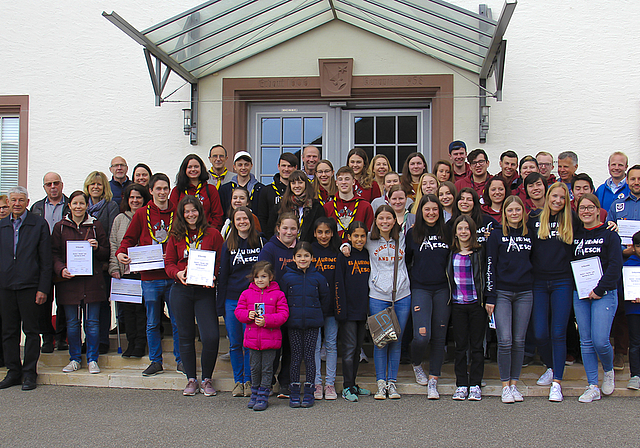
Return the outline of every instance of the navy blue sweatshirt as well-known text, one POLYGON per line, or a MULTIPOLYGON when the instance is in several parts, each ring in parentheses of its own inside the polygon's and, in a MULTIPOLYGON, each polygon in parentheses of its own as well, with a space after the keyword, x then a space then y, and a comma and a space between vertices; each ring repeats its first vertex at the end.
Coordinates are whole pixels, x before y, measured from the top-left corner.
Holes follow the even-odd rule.
POLYGON ((492 231, 487 243, 487 283, 486 287, 487 297, 487 304, 496 304, 496 291, 501 290, 513 292, 531 291, 533 283, 533 267, 531 261, 532 244, 531 231, 528 231, 526 236, 522 236, 522 229, 509 228, 509 235, 504 237, 502 227, 498 227, 492 231))
POLYGON ((433 291, 444 288, 448 288, 448 282, 446 274, 447 262, 450 250, 447 242, 437 235, 435 227, 427 226, 427 234, 421 243, 415 243, 413 238, 414 228, 409 229, 405 240, 406 244, 406 260, 408 267, 413 262, 410 272, 411 276, 411 289, 421 289, 433 291))
POLYGON ((606 291, 617 289, 623 263, 622 258, 621 240, 617 233, 606 229, 606 224, 603 223, 596 227, 591 229, 582 228, 574 232, 573 255, 574 260, 584 259, 596 256, 600 259, 603 275, 597 285, 593 290, 596 295, 603 296, 606 291))
POLYGON ((358 250, 352 247, 350 258, 346 258, 341 252, 338 256, 336 271, 335 296, 335 316, 338 321, 362 321, 366 320, 369 310, 369 287, 370 265, 368 249, 358 250))
MULTIPOLYGON (((538 238, 538 230, 540 226, 540 214, 529 218, 528 224, 529 230, 531 234, 533 244, 531 261, 533 266, 533 274, 535 280, 550 280, 571 279, 573 278, 570 266, 570 262, 572 258, 571 245, 563 242, 557 235, 557 219, 558 215, 550 216, 550 226, 551 228, 550 237, 544 240, 538 238)), ((574 225, 574 235, 578 227, 574 225)))
POLYGON ((286 296, 289 309, 289 317, 286 323, 286 327, 297 329, 317 328, 324 325, 324 311, 330 306, 329 297, 329 287, 324 277, 311 266, 304 272, 299 269, 295 265, 287 267, 281 281, 281 288, 286 296))
POLYGON ((217 295, 217 303, 218 315, 224 315, 225 300, 238 300, 241 293, 248 288, 251 281, 248 277, 251 273, 252 267, 258 260, 259 255, 262 249, 262 244, 258 247, 253 249, 249 247, 247 240, 239 237, 238 240, 238 249, 233 251, 229 251, 226 240, 222 246, 220 264, 220 272, 218 276, 217 295))
POLYGON ((269 261, 274 266, 275 280, 282 288, 281 280, 287 266, 295 266, 293 259, 293 248, 288 248, 274 235, 264 246, 259 254, 258 261, 269 261))
MULTIPOLYGON (((326 279, 329 286, 330 296, 330 303, 333 304, 335 299, 335 272, 338 254, 329 248, 325 248, 316 241, 312 243, 313 253, 312 264, 318 272, 322 274, 326 279)), ((326 311, 325 316, 334 316, 334 307, 332 304, 326 311)))

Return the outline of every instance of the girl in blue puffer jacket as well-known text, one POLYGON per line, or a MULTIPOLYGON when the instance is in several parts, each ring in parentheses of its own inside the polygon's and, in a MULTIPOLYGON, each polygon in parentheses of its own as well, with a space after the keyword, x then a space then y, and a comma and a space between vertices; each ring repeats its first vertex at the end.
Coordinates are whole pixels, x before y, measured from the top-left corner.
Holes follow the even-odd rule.
POLYGON ((285 293, 289 307, 289 318, 286 324, 288 328, 291 351, 290 383, 290 407, 310 407, 314 405, 315 351, 319 329, 324 323, 324 313, 330 306, 329 286, 324 276, 316 271, 311 265, 313 249, 309 242, 298 242, 295 248, 293 254, 296 267, 287 267, 280 283, 282 291, 285 293), (300 366, 304 356, 306 371, 306 381, 304 385, 304 398, 300 401, 300 366))

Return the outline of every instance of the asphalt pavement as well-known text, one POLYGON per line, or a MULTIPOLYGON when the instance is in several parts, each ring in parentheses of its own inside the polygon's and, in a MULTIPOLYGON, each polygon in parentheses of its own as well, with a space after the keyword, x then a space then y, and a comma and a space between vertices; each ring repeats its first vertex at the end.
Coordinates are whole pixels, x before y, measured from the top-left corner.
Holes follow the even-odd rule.
POLYGON ((636 399, 608 397, 590 404, 580 404, 574 396, 561 403, 552 403, 541 397, 526 397, 524 403, 505 405, 496 397, 487 397, 479 402, 457 402, 446 396, 437 401, 428 401, 425 396, 405 395, 399 400, 376 401, 371 396, 351 404, 340 398, 335 401, 320 401, 311 409, 290 409, 286 400, 270 399, 271 406, 265 412, 255 412, 246 408, 246 398, 233 398, 228 391, 213 397, 183 397, 180 392, 170 391, 54 386, 46 385, 28 393, 16 387, 0 391, 0 446, 25 447, 79 446, 116 447, 158 446, 273 447, 287 446, 419 447, 544 447, 555 446, 578 447, 639 447, 640 442, 632 429, 640 408, 636 399))

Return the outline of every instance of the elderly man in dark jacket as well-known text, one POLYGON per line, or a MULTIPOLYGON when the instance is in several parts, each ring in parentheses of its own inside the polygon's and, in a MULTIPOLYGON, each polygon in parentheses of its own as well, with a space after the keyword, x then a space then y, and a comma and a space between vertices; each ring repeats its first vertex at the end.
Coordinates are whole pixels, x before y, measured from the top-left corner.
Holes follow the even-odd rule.
POLYGON ((51 237, 46 220, 26 210, 29 203, 27 190, 23 187, 13 187, 8 192, 11 214, 0 221, 0 308, 3 318, 2 339, 6 366, 8 370, 6 377, 0 383, 0 390, 15 385, 22 384, 22 390, 31 390, 36 388, 37 366, 40 350, 40 338, 38 324, 38 305, 44 303, 51 286, 52 266, 51 237), (20 336, 21 326, 26 336, 23 363, 20 358, 20 336))

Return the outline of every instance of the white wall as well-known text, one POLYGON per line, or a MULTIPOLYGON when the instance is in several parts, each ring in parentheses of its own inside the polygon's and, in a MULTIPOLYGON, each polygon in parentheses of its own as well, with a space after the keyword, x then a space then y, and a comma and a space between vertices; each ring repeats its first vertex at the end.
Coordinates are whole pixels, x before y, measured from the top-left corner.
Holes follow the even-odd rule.
MULTIPOLYGON (((85 177, 92 169, 107 172, 111 158, 119 154, 125 156, 131 171, 136 163, 144 161, 155 171, 166 171, 173 179, 178 165, 184 156, 195 149, 206 154, 206 148, 192 148, 182 130, 182 104, 167 104, 155 108, 152 86, 141 47, 101 15, 103 10, 110 12, 114 10, 141 30, 192 7, 193 0, 145 0, 133 2, 121 0, 77 2, 68 0, 52 3, 25 0, 18 2, 3 2, 0 40, 3 44, 0 68, 0 95, 28 94, 30 102, 28 187, 34 199, 42 196, 42 175, 51 169, 62 175, 67 193, 81 187, 85 177)), ((173 73, 165 90, 165 94, 179 87, 184 81, 173 73)), ((171 98, 189 100, 189 88, 184 88, 171 98)))

